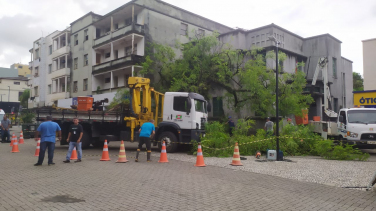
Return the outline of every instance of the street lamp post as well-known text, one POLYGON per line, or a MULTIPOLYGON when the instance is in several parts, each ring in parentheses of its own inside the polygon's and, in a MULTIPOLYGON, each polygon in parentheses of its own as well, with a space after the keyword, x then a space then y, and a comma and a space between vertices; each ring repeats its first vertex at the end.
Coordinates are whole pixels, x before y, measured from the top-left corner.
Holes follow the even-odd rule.
POLYGON ((8 86, 8 102, 10 102, 10 86, 8 86))
POLYGON ((276 115, 277 119, 276 124, 276 141, 277 161, 281 161, 279 150, 280 149, 279 144, 279 110, 278 105, 279 107, 278 98, 278 87, 279 81, 278 77, 279 73, 278 68, 278 45, 281 43, 273 36, 269 36, 269 40, 275 43, 276 45, 276 115))

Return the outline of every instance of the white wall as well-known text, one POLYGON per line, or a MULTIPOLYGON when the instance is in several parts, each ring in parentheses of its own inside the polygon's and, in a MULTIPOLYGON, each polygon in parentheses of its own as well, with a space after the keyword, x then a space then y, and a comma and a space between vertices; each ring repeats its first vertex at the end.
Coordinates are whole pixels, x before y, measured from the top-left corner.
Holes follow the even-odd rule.
POLYGON ((0 79, 1 83, 0 84, 0 102, 2 99, 2 102, 8 102, 8 98, 9 100, 9 102, 19 102, 19 92, 23 92, 28 88, 27 85, 27 81, 14 80, 6 79, 0 79), (19 85, 17 85, 13 83, 18 82, 21 84, 19 85), (9 88, 10 86, 10 90, 9 88))

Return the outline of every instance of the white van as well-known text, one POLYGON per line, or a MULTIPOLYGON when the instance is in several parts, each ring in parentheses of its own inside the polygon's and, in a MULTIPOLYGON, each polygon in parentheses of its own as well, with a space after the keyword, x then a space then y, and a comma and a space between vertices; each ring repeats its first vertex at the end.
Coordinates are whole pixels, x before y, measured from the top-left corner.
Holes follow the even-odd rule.
POLYGON ((1 124, 1 120, 3 120, 3 118, 5 114, 5 113, 3 109, 0 109, 0 133, 2 131, 1 124))

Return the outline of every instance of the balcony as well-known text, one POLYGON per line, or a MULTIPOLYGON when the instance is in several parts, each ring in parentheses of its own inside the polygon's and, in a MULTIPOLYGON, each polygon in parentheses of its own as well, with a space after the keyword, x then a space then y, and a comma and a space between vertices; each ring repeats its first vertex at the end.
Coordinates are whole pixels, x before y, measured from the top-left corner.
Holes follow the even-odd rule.
POLYGON ((115 31, 111 32, 109 32, 105 35, 94 40, 94 44, 93 48, 95 48, 103 44, 105 44, 120 38, 129 34, 134 33, 143 34, 144 32, 144 27, 143 25, 135 24, 136 25, 131 25, 120 28, 115 31))
POLYGON ((52 79, 65 76, 70 76, 70 68, 64 68, 51 72, 50 76, 52 79))
POLYGON ((129 55, 131 56, 127 56, 117 59, 106 62, 93 66, 93 70, 92 73, 95 74, 107 71, 113 69, 124 67, 124 66, 137 64, 142 62, 142 60, 143 56, 135 55, 129 55))
POLYGON ((51 57, 54 58, 58 57, 59 56, 64 54, 68 54, 70 51, 70 46, 65 46, 63 47, 62 47, 52 52, 51 57))

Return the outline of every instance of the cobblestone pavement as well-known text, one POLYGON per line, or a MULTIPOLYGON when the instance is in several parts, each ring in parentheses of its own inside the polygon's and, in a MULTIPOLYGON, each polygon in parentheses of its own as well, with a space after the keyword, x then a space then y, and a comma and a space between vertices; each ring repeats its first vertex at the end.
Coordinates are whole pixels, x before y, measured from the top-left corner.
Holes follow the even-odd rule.
POLYGON ((55 166, 47 166, 45 159, 43 166, 36 167, 32 165, 38 160, 34 155, 36 143, 30 139, 19 145, 20 153, 12 153, 9 144, 0 144, 0 210, 125 210, 235 210, 376 210, 376 192, 371 192, 343 189, 335 187, 286 179, 277 177, 211 166, 203 167, 195 167, 190 163, 170 159, 168 163, 158 163, 156 156, 151 164, 146 162, 146 154, 142 153, 138 164, 134 162, 135 149, 126 150, 129 163, 116 163, 119 146, 119 142, 110 144, 109 150, 111 161, 99 161, 102 151, 98 149, 84 150, 83 163, 62 164, 68 146, 57 146, 55 152, 55 166))

